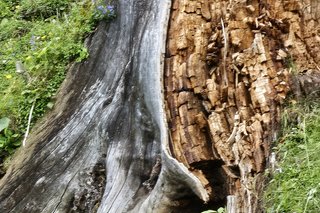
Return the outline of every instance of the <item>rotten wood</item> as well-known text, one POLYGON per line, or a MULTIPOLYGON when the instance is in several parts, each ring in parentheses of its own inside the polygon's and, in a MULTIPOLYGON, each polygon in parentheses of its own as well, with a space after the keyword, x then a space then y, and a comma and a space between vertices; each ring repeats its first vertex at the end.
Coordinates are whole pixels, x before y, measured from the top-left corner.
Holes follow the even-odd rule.
POLYGON ((0 202, 1 212, 143 212, 165 213, 170 212, 198 212, 227 205, 229 212, 263 212, 260 200, 264 177, 263 173, 268 163, 271 142, 276 139, 280 113, 280 104, 287 96, 289 89, 300 88, 300 93, 310 93, 314 81, 319 85, 319 12, 320 5, 317 0, 219 0, 173 0, 167 40, 167 50, 165 55, 165 43, 171 0, 118 0, 118 18, 109 26, 102 24, 87 42, 91 55, 87 61, 72 67, 60 91, 55 108, 32 132, 24 149, 19 150, 5 176, 0 182, 0 202), (160 83, 164 83, 164 95, 160 83), (166 115, 163 108, 164 101, 166 106, 166 115))
POLYGON ((280 116, 280 106, 290 90, 294 88, 294 82, 302 87, 317 81, 316 73, 320 71, 318 63, 320 55, 316 53, 320 47, 318 16, 315 12, 320 5, 314 1, 284 1, 278 0, 230 1, 198 0, 192 1, 174 0, 168 34, 165 76, 165 93, 168 121, 171 134, 171 151, 174 157, 184 164, 188 169, 198 177, 210 196, 210 200, 222 204, 227 202, 227 196, 237 196, 236 212, 258 212, 262 211, 259 201, 262 192, 261 183, 264 179, 261 175, 267 166, 271 143, 276 140, 280 116), (311 72, 310 76, 298 77, 304 72, 311 72), (221 177, 227 177, 221 182, 217 181, 221 177))

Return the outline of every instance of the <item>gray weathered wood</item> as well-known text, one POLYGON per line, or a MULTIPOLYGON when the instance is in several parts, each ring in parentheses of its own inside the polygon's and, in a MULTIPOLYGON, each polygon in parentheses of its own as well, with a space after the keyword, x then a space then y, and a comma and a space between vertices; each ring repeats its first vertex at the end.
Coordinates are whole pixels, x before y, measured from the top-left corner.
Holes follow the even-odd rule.
POLYGON ((208 194, 202 187, 198 179, 189 172, 185 167, 170 156, 168 145, 168 137, 162 98, 162 75, 167 27, 170 9, 170 0, 120 0, 118 4, 118 17, 109 26, 101 24, 94 35, 87 42, 90 52, 90 58, 83 63, 74 65, 70 70, 58 96, 54 110, 38 125, 28 141, 26 147, 19 150, 6 175, 0 182, 0 204, 1 212, 119 212, 167 212, 177 206, 174 200, 194 193, 204 200, 208 200, 208 194), (162 167, 159 176, 160 164, 156 162, 160 155, 162 160, 162 167))
POLYGON ((233 195, 229 195, 228 197, 227 195, 227 212, 230 213, 237 213, 237 197, 233 195))
POLYGON ((21 148, 16 155, 6 175, 0 182, 0 212, 124 212, 166 212, 179 206, 174 201, 186 195, 196 194, 203 200, 208 200, 208 196, 197 178, 188 171, 185 167, 170 156, 168 145, 168 139, 162 95, 162 76, 167 26, 170 10, 170 0, 120 0, 118 6, 118 17, 109 26, 101 24, 94 35, 87 42, 90 52, 90 57, 86 62, 74 65, 70 70, 57 98, 54 110, 36 127, 25 148, 21 148), (162 166, 155 161, 161 156, 162 166))

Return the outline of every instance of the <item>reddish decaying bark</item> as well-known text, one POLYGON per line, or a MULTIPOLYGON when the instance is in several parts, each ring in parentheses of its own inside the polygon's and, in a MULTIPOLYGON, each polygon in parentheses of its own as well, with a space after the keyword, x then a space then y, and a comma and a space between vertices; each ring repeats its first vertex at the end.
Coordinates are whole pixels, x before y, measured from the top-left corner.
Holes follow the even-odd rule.
POLYGON ((171 139, 171 148, 173 155, 201 180, 202 184, 210 195, 210 200, 224 203, 228 194, 237 197, 237 212, 258 212, 262 210, 260 201, 265 170, 270 152, 271 143, 276 140, 280 116, 280 106, 296 79, 302 82, 309 82, 303 78, 295 78, 303 72, 314 73, 320 72, 318 67, 320 42, 318 21, 319 17, 315 12, 320 5, 315 1, 285 1, 275 0, 229 1, 199 0, 193 1, 173 0, 173 9, 170 20, 165 71, 165 96, 171 139))

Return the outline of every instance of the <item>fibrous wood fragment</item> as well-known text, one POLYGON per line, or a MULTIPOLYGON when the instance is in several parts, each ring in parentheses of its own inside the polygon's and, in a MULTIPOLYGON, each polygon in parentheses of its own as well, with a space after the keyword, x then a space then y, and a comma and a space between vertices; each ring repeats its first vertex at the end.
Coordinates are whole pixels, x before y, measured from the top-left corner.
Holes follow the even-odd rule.
MULTIPOLYGON (((227 195, 231 198, 236 197, 234 212, 261 212, 258 199, 261 194, 261 185, 257 184, 257 180, 263 180, 260 175, 266 167, 270 151, 270 145, 274 139, 279 126, 280 106, 290 89, 292 73, 307 70, 314 72, 318 69, 319 54, 314 54, 319 45, 318 32, 319 28, 316 24, 320 19, 310 11, 303 10, 303 5, 319 5, 312 1, 243 1, 192 1, 174 0, 174 6, 172 11, 168 38, 165 82, 166 102, 169 126, 180 126, 171 130, 172 137, 171 144, 173 155, 191 171, 200 170, 194 173, 208 190, 211 199, 215 200, 213 192, 218 189, 226 195, 219 202, 227 202, 227 195), (210 161, 219 162, 218 167, 222 169, 220 174, 227 177, 219 186, 214 184, 216 177, 212 173, 212 167, 198 167, 204 162, 210 161), (180 41, 185 41, 182 49, 180 41), (180 86, 171 88, 171 84, 180 86), (183 66, 183 72, 179 71, 183 66)), ((300 80, 301 84, 308 82, 305 76, 305 80, 300 80)))

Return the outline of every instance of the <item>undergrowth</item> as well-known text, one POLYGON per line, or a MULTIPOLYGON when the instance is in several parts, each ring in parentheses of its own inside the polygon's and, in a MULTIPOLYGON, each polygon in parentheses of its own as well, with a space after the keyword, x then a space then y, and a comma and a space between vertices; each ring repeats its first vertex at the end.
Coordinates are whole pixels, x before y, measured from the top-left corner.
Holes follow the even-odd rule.
POLYGON ((320 209, 320 101, 306 101, 303 103, 293 103, 289 106, 285 108, 282 121, 283 125, 282 129, 283 135, 274 149, 274 151, 278 157, 277 168, 271 180, 266 189, 264 198, 267 212, 295 213, 318 213, 320 209))
POLYGON ((225 213, 226 211, 226 209, 222 207, 218 208, 220 209, 214 210, 207 210, 200 213, 225 213))
POLYGON ((67 66, 73 61, 79 62, 88 57, 88 52, 86 48, 83 44, 84 38, 92 32, 99 21, 104 20, 109 21, 115 17, 115 9, 114 5, 106 4, 102 1, 81 0, 1 0, 0 5, 0 91, 0 164, 6 156, 10 155, 20 144, 28 126, 33 125, 38 118, 42 117, 47 110, 52 108, 54 104, 53 99, 59 86, 65 77, 67 66), (32 112, 32 123, 28 122, 29 113, 32 112), (34 104, 34 111, 30 110, 34 104))

